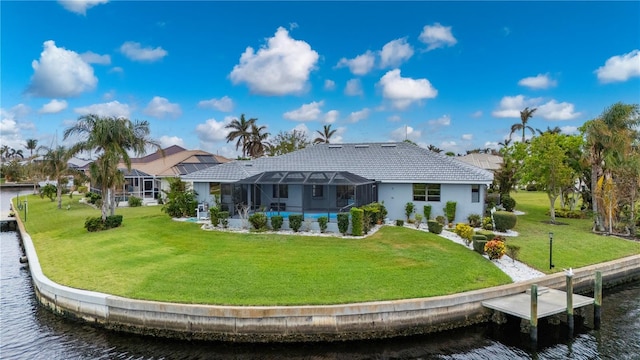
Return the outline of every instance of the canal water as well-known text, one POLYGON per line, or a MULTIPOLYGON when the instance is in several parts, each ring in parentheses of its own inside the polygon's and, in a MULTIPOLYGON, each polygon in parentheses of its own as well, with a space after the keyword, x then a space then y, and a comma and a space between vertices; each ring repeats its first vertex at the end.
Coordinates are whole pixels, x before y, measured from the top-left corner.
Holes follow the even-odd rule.
POLYGON ((585 316, 586 325, 577 319, 575 335, 569 336, 564 325, 539 324, 539 345, 534 349, 529 344, 528 335, 519 331, 520 322, 512 319, 505 325, 484 324, 442 333, 385 340, 332 343, 290 344, 234 344, 215 342, 177 341, 112 332, 61 318, 40 307, 35 298, 27 265, 18 263, 22 253, 17 232, 2 232, 0 238, 0 359, 239 359, 491 359, 640 359, 640 282, 631 283, 615 289, 604 289, 602 325, 599 330, 592 330, 592 316, 585 316))

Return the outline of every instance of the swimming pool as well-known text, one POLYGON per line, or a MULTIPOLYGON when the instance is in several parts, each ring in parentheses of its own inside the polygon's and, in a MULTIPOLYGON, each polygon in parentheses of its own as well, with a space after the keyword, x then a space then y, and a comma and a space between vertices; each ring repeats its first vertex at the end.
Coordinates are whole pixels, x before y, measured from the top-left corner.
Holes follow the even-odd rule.
MULTIPOLYGON (((317 219, 322 216, 328 216, 330 220, 331 219, 337 219, 337 213, 306 213, 305 212, 304 217, 305 218, 317 219)), ((302 214, 300 213, 294 213, 286 211, 280 211, 279 213, 276 211, 267 211, 263 213, 269 218, 270 218, 275 215, 280 215, 284 217, 282 218, 287 218, 292 214, 302 214)))

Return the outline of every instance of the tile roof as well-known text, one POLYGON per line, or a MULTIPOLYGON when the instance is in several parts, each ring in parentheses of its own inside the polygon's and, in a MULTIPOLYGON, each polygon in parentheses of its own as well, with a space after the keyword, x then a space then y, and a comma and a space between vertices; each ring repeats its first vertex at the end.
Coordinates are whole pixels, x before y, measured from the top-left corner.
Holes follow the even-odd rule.
MULTIPOLYGON (((164 158, 159 151, 144 157, 131 159, 131 168, 150 175, 151 176, 170 177, 188 174, 190 172, 201 170, 205 168, 227 162, 229 159, 200 150, 187 150, 176 145, 164 149, 164 158)), ((119 167, 125 167, 121 163, 119 167)))
POLYGON ((371 180, 396 183, 430 182, 439 183, 487 183, 493 181, 493 173, 459 161, 454 158, 403 142, 398 143, 361 143, 339 144, 318 144, 287 154, 270 158, 266 157, 245 161, 235 161, 202 170, 183 176, 184 180, 199 181, 235 181, 267 171, 347 171, 371 180))
POLYGON ((503 160, 501 156, 489 154, 476 153, 473 153, 458 157, 457 159, 466 163, 482 168, 486 170, 496 170, 500 169, 503 160))

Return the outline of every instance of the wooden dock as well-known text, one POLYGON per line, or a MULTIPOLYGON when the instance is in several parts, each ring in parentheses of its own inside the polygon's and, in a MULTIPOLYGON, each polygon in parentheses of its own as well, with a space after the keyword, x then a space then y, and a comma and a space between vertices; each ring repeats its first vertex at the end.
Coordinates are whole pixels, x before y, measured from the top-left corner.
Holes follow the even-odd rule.
MULTIPOLYGON (((501 298, 498 298, 482 302, 482 305, 488 308, 518 317, 527 320, 531 320, 531 298, 530 291, 501 298)), ((563 291, 541 287, 542 288, 538 288, 537 307, 538 313, 536 318, 542 318, 567 312, 567 293, 563 291)), ((594 298, 573 294, 573 309, 594 304, 594 298)))

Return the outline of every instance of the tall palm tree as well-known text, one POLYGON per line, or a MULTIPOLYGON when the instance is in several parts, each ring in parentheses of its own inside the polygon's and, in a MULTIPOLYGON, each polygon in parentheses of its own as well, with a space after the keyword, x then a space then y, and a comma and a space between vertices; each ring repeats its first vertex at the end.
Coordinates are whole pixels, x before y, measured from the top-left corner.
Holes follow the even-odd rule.
POLYGON ((2 159, 3 160, 8 159, 9 151, 10 151, 10 147, 9 146, 5 144, 0 147, 0 155, 2 159))
POLYGON ((256 118, 252 118, 248 120, 245 119, 245 115, 241 113, 240 119, 236 119, 232 120, 229 124, 225 126, 225 129, 232 129, 226 137, 228 143, 229 142, 236 140, 236 150, 242 147, 242 153, 243 157, 247 157, 247 144, 251 137, 251 127, 257 120, 256 118))
POLYGON ((544 133, 555 134, 560 134, 562 133, 562 129, 560 127, 556 126, 553 128, 552 128, 548 126, 546 130, 536 129, 536 130, 539 135, 543 135, 544 133))
POLYGON ((106 219, 108 213, 113 215, 115 211, 115 188, 119 181, 121 175, 117 167, 120 161, 124 162, 126 169, 131 170, 131 160, 129 154, 131 152, 139 156, 144 155, 148 146, 163 152, 158 142, 150 138, 149 122, 145 121, 132 121, 126 118, 106 117, 91 114, 80 117, 77 123, 71 127, 66 129, 64 133, 64 140, 73 135, 79 136, 81 140, 71 148, 71 153, 75 154, 82 151, 94 151, 100 154, 94 165, 99 167, 95 169, 94 174, 100 174, 100 181, 92 180, 99 182, 103 195, 102 218, 106 219))
POLYGON ((441 153, 443 150, 432 144, 431 144, 426 148, 429 150, 436 153, 441 153))
POLYGON ((38 140, 36 139, 27 139, 25 144, 25 148, 30 151, 30 157, 34 156, 33 155, 33 150, 37 149, 38 145, 38 140))
POLYGON ((534 128, 528 125, 527 124, 530 118, 532 118, 537 108, 531 108, 527 107, 520 112, 521 123, 512 124, 511 128, 510 137, 516 132, 522 130, 522 142, 525 143, 525 136, 526 130, 530 130, 532 134, 536 134, 534 128))
POLYGON ((56 195, 57 201, 57 208, 62 209, 62 187, 69 181, 65 176, 70 174, 70 170, 68 165, 68 161, 73 155, 69 150, 63 146, 59 146, 56 148, 48 148, 43 158, 42 166, 44 174, 48 176, 50 180, 55 180, 57 184, 57 191, 56 195))
POLYGON ((322 143, 329 144, 330 142, 330 138, 335 134, 337 130, 335 129, 331 130, 331 124, 328 124, 323 126, 323 131, 317 130, 316 129, 316 133, 319 135, 314 139, 313 143, 316 144, 322 143))
POLYGON ((246 143, 246 149, 243 149, 243 153, 245 153, 252 158, 257 158, 263 156, 267 147, 267 140, 270 134, 271 133, 266 132, 266 126, 257 126, 254 121, 251 125, 251 130, 249 134, 249 139, 246 143))

